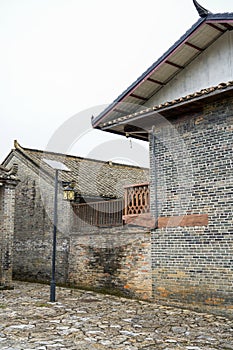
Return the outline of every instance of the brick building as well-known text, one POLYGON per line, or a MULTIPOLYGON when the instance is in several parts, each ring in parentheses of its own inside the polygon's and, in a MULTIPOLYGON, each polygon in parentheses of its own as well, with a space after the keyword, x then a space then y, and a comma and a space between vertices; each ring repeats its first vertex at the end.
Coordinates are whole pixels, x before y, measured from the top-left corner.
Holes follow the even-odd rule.
POLYGON ((18 180, 16 176, 17 171, 17 167, 15 164, 10 170, 4 167, 0 166, 0 289, 5 289, 12 288, 12 250, 13 244, 14 226, 15 204, 15 188, 18 183, 18 180))
POLYGON ((153 284, 152 288, 154 297, 177 302, 197 303, 217 309, 224 307, 229 313, 233 303, 233 234, 232 209, 233 181, 232 170, 233 146, 233 13, 213 14, 194 1, 201 18, 159 59, 93 121, 93 127, 107 131, 150 141, 150 214, 155 219, 151 229, 152 241, 152 272, 153 284))
POLYGON ((133 293, 150 296, 151 292, 150 251, 150 236, 147 229, 136 228, 131 232, 124 226, 122 221, 124 186, 131 184, 148 182, 148 169, 132 166, 83 158, 51 152, 47 152, 22 147, 16 140, 13 148, 3 163, 7 167, 17 163, 20 182, 16 190, 16 197, 13 275, 15 279, 49 282, 51 273, 52 237, 53 227, 54 171, 41 159, 47 159, 64 163, 72 172, 59 172, 57 252, 56 267, 56 279, 58 283, 94 288, 104 288, 110 290, 119 290, 128 294, 133 293), (62 183, 68 183, 75 179, 75 202, 64 201, 62 183), (144 275, 139 272, 146 269, 146 265, 150 268, 144 275))

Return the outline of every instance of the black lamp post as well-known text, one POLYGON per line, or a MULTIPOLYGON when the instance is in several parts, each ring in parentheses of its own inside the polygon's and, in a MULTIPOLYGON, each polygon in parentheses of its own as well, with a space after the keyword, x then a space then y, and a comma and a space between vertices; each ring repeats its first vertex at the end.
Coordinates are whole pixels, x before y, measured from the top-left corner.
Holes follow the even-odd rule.
POLYGON ((54 191, 54 205, 53 226, 53 236, 52 257, 52 267, 51 272, 50 293, 50 302, 55 302, 56 300, 56 282, 55 278, 56 266, 56 245, 57 225, 58 217, 57 219, 58 193, 58 173, 59 171, 63 171, 70 172, 69 168, 68 168, 62 163, 57 161, 45 159, 42 160, 48 165, 55 170, 54 191))
POLYGON ((57 205, 58 185, 58 171, 60 171, 56 169, 55 172, 54 192, 54 207, 53 226, 53 240, 52 259, 52 268, 51 275, 50 294, 50 302, 55 302, 55 298, 56 284, 55 279, 56 259, 56 243, 57 223, 57 205))

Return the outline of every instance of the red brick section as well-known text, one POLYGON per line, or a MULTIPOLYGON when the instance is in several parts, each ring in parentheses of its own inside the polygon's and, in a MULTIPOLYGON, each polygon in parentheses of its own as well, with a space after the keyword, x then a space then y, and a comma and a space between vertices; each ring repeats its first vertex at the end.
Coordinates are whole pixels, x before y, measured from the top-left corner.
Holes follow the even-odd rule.
MULTIPOLYGON (((207 226, 208 224, 208 215, 206 214, 195 214, 191 215, 175 216, 159 217, 158 222, 158 228, 173 227, 182 227, 207 226)), ((123 216, 123 219, 126 225, 127 224, 135 225, 143 227, 154 228, 155 226, 155 219, 149 214, 151 213, 145 213, 147 214, 143 214, 127 215, 123 216)))
POLYGON ((176 216, 166 217, 160 217, 158 220, 158 226, 159 228, 170 227, 179 227, 177 226, 183 227, 187 226, 191 227, 198 226, 207 226, 208 224, 208 216, 207 214, 197 215, 199 214, 195 214, 191 215, 176 216))

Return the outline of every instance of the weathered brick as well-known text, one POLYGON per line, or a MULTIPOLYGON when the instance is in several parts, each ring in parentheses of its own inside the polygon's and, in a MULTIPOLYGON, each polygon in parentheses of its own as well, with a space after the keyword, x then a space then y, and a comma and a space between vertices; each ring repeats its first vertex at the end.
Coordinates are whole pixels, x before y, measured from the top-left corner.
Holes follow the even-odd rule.
POLYGON ((206 106, 201 113, 181 115, 174 120, 170 119, 170 123, 165 129, 156 129, 155 151, 150 146, 151 170, 151 211, 155 215, 157 206, 159 216, 166 217, 180 215, 207 214, 209 222, 207 226, 181 227, 167 227, 155 230, 152 234, 152 252, 153 292, 154 296, 186 301, 191 302, 215 303, 233 304, 233 264, 232 195, 233 181, 232 172, 233 144, 232 129, 233 99, 229 98, 206 106), (156 170, 154 166, 154 159, 156 163, 156 170))
POLYGON ((13 244, 14 226, 15 202, 15 187, 18 182, 15 176, 8 175, 8 173, 1 169, 0 176, 0 219, 1 217, 0 226, 0 289, 12 288, 12 266, 13 262, 12 251, 13 244))
MULTIPOLYGON (((95 288, 121 292, 128 295, 135 295, 143 298, 150 297, 152 288, 151 271, 150 234, 145 229, 121 227, 101 229, 86 224, 81 231, 72 226, 73 212, 70 204, 58 196, 58 225, 56 255, 56 279, 57 283, 90 288, 95 288)), ((14 254, 13 276, 18 279, 45 282, 49 283, 51 276, 52 243, 53 231, 53 209, 54 185, 51 178, 40 176, 39 169, 23 156, 17 153, 17 158, 13 156, 9 164, 17 161, 19 169, 18 171, 21 181, 17 188, 16 195, 16 219, 14 241, 14 254)))

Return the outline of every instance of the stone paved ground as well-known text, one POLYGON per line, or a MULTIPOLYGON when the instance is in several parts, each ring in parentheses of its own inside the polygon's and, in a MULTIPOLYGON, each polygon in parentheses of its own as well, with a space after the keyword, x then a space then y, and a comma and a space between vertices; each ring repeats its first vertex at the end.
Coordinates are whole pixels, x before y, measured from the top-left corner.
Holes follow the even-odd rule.
POLYGON ((81 350, 112 349, 132 350, 141 349, 150 350, 154 349, 173 350, 217 350, 224 349, 233 350, 233 325, 231 320, 222 317, 164 306, 160 305, 99 294, 92 292, 68 289, 57 287, 57 303, 49 303, 49 286, 44 285, 16 282, 14 291, 0 291, 0 349, 17 350, 27 350, 36 349, 40 350, 65 349, 81 350))

